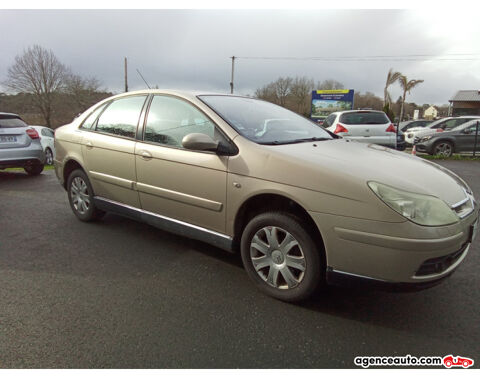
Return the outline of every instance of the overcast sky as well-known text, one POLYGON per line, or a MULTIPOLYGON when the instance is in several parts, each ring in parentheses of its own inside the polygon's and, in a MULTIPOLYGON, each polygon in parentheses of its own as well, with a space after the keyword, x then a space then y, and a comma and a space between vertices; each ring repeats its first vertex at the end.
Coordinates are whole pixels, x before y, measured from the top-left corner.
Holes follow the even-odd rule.
MULTIPOLYGON (((426 103, 445 104, 458 89, 480 89, 480 30, 477 12, 463 12, 456 14, 450 9, 433 9, 403 11, 347 10, 270 10, 90 10, 0 10, 1 53, 0 58, 0 80, 5 80, 7 68, 24 48, 36 44, 52 49, 60 60, 78 74, 97 77, 108 90, 119 92, 123 89, 123 56, 129 57, 129 85, 131 90, 146 88, 136 71, 138 67, 150 85, 165 88, 197 89, 229 92, 231 56, 247 57, 309 57, 434 55, 434 61, 311 61, 253 60, 239 59, 236 64, 235 81, 236 93, 251 94, 259 87, 281 76, 308 76, 318 81, 332 78, 359 92, 371 91, 382 97, 385 78, 390 67, 402 72, 409 78, 426 80, 406 99, 421 104, 426 103), (476 59, 459 61, 437 60, 449 58, 476 59), (469 56, 448 55, 444 54, 478 54, 469 56)), ((400 94, 400 88, 396 85, 391 88, 392 98, 396 99, 400 94)))

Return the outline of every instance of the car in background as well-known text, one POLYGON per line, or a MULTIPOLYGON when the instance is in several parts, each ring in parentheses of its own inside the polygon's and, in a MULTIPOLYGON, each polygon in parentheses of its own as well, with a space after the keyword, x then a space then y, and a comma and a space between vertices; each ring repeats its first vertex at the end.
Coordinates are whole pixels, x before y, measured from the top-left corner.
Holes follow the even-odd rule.
POLYGON ((423 119, 416 119, 418 120, 413 120, 401 122, 398 129, 405 133, 406 131, 411 129, 414 128, 423 128, 433 122, 434 121, 423 119))
POLYGON ((407 144, 413 145, 416 136, 420 138, 425 136, 434 134, 437 132, 442 132, 451 130, 460 125, 473 119, 479 119, 480 116, 463 116, 461 117, 449 117, 438 120, 430 124, 426 127, 419 127, 411 128, 406 134, 405 141, 406 139, 407 144))
POLYGON ((476 135, 476 129, 480 134, 480 126, 476 126, 480 120, 471 120, 449 131, 427 135, 422 137, 416 137, 414 142, 416 147, 416 152, 424 152, 433 155, 449 157, 454 153, 467 152, 471 152, 474 150, 475 140, 477 137, 477 150, 480 150, 480 135, 476 135))
POLYGON ((406 148, 405 136, 403 132, 400 130, 398 130, 396 146, 396 149, 400 151, 404 151, 406 148))
POLYGON ((39 134, 42 147, 45 153, 45 164, 52 166, 55 155, 54 138, 54 131, 48 127, 40 126, 29 126, 36 130, 39 134))
POLYGON ((38 175, 43 171, 45 160, 45 154, 40 141, 39 133, 33 128, 27 125, 17 114, 7 113, 0 113, 0 169, 22 167, 30 175, 38 175))
POLYGON ((349 111, 335 112, 329 115, 324 122, 323 127, 335 134, 349 139, 367 143, 372 143, 395 148, 396 144, 396 128, 387 116, 383 111, 367 110, 353 110, 349 111))

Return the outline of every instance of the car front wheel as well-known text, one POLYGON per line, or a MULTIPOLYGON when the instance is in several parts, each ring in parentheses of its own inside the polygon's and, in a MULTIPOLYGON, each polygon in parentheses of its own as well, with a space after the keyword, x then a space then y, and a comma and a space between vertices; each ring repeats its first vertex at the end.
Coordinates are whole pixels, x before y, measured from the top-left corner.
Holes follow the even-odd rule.
POLYGON ((453 146, 450 142, 442 141, 435 145, 433 151, 435 156, 450 157, 453 153, 453 146))
POLYGON ((82 221, 89 222, 100 218, 106 213, 96 208, 94 201, 94 195, 92 187, 85 172, 79 169, 73 171, 68 178, 67 185, 68 196, 71 208, 75 215, 82 221))
POLYGON ((311 295, 320 284, 324 282, 324 269, 321 256, 322 252, 312 236, 309 230, 302 226, 301 221, 291 214, 276 212, 270 212, 261 214, 253 218, 247 225, 244 230, 241 241, 241 253, 244 266, 249 276, 260 290, 269 295, 278 299, 289 302, 295 302, 305 299, 311 295))

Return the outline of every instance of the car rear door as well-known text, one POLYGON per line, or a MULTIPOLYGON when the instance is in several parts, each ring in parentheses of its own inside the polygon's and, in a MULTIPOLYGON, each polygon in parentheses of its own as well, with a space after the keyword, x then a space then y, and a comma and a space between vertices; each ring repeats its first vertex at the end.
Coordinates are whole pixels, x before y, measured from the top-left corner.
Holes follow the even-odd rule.
MULTIPOLYGON (((136 131, 147 95, 132 95, 113 100, 101 109, 101 113, 92 125, 83 125, 82 152, 89 177, 96 195, 105 198, 135 207, 140 207, 138 194, 135 190, 136 175, 135 168, 135 157, 136 131)), ((86 118, 86 123, 90 122, 90 118, 86 118)))
POLYGON ((187 150, 182 145, 182 140, 185 135, 192 133, 204 133, 216 140, 222 140, 222 135, 214 123, 207 116, 191 103, 184 99, 167 95, 155 95, 151 101, 145 123, 142 141, 137 143, 135 152, 137 175, 137 188, 143 210, 159 215, 223 233, 225 228, 227 167, 228 157, 220 156, 213 152, 187 150))

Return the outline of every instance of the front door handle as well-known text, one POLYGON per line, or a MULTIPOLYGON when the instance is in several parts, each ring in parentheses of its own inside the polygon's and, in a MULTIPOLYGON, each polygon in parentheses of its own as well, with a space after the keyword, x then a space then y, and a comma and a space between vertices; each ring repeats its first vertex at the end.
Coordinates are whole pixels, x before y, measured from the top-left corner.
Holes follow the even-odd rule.
POLYGON ((91 141, 87 141, 85 144, 88 149, 92 149, 93 147, 93 145, 91 141))
POLYGON ((152 158, 152 154, 149 151, 143 150, 140 153, 141 157, 146 160, 148 160, 152 158))

